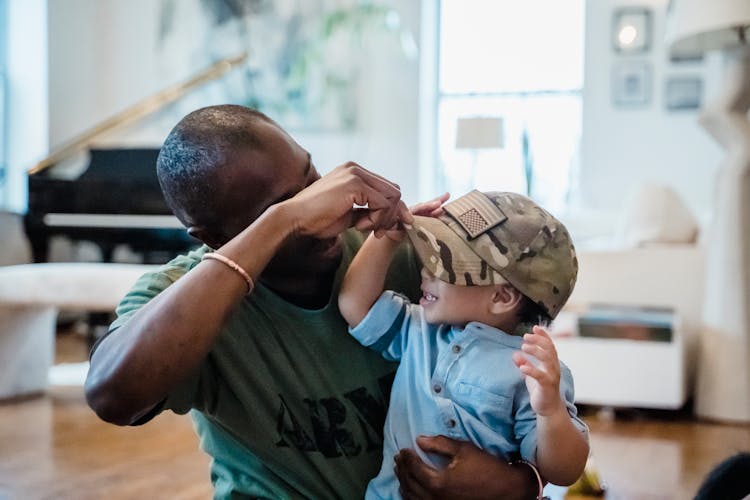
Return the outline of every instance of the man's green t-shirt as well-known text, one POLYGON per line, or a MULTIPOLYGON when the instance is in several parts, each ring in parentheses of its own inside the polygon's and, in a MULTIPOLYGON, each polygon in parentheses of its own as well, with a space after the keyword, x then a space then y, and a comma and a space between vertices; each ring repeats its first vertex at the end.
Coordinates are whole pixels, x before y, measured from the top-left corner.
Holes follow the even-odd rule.
MULTIPOLYGON (((397 366, 362 346, 347 333, 347 325, 338 311, 337 298, 341 279, 363 239, 360 233, 349 230, 344 236, 344 253, 329 303, 320 310, 306 310, 288 303, 260 283, 230 317, 212 349, 198 370, 170 393, 159 410, 169 409, 181 414, 191 411, 202 449, 213 457, 211 475, 216 498, 362 498, 367 482, 378 472, 382 459, 382 432, 392 380, 397 366)), ((198 264, 207 246, 173 260, 155 272, 144 275, 122 301, 110 332, 126 322, 134 312, 198 264)), ((401 291, 413 298, 418 294, 419 268, 410 247, 404 245, 394 260, 389 273, 388 288, 401 291)))

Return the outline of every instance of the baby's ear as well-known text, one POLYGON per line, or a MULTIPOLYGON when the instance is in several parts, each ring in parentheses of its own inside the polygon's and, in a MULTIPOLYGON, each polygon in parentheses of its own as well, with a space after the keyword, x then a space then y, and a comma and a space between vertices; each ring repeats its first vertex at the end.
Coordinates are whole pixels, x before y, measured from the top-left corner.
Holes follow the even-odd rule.
POLYGON ((491 297, 490 311, 494 314, 501 314, 511 312, 515 313, 520 308, 523 298, 523 294, 510 284, 504 283, 505 284, 494 285, 491 297))

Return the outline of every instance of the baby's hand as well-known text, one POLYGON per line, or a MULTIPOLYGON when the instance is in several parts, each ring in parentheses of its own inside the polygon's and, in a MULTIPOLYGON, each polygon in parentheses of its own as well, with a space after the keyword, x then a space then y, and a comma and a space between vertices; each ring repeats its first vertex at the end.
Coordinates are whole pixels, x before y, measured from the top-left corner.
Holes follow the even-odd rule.
POLYGON ((560 372, 560 366, 558 356, 553 341, 545 330, 539 326, 533 326, 533 334, 525 334, 523 338, 524 342, 521 348, 523 352, 536 358, 540 362, 536 366, 523 354, 517 351, 513 355, 513 360, 525 377, 526 384, 530 394, 530 401, 533 409, 539 416, 548 416, 561 409, 562 401, 559 394, 560 372))
POLYGON ((443 210, 442 205, 450 198, 450 194, 446 192, 439 196, 431 200, 413 205, 409 209, 412 215, 431 217, 437 217, 443 214, 443 210))

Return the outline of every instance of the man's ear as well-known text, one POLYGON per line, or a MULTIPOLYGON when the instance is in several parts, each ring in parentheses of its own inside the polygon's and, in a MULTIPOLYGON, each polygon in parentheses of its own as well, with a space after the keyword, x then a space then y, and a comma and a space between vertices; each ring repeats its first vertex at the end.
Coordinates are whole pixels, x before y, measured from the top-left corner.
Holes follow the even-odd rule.
POLYGON ((201 241, 214 250, 218 249, 226 242, 224 237, 215 233, 215 232, 203 226, 191 226, 187 228, 187 233, 191 236, 201 241))
POLYGON ((494 314, 500 314, 513 311, 517 311, 520 307, 523 299, 523 294, 510 284, 504 284, 500 285, 496 285, 491 298, 490 312, 494 314))

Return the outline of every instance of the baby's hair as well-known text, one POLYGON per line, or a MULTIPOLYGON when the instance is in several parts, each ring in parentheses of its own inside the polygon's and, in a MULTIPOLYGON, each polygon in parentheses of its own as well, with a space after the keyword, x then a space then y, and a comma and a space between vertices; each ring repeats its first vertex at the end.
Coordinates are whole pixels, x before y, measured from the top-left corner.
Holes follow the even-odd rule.
POLYGON ((547 327, 552 321, 552 319, 546 311, 538 304, 525 295, 523 295, 518 314, 518 319, 519 323, 516 329, 516 334, 530 332, 532 326, 537 325, 547 327))

